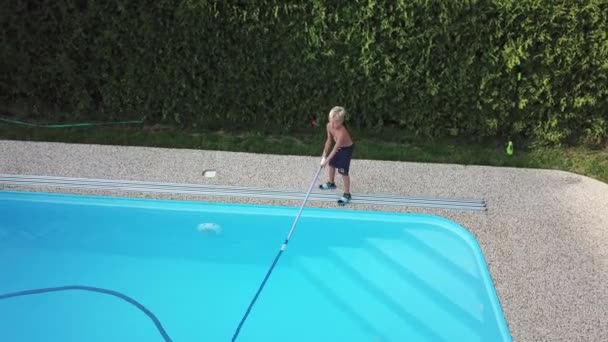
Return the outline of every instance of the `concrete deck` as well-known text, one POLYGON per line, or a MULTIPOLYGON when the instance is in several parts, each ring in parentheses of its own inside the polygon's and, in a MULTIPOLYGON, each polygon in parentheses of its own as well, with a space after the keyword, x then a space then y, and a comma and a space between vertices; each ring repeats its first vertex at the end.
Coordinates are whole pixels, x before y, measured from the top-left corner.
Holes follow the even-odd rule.
MULTIPOLYGON (((360 209, 433 213, 452 219, 467 228, 476 238, 484 253, 511 333, 515 341, 608 341, 608 184, 570 173, 558 171, 360 160, 354 159, 351 168, 353 198, 359 193, 376 193, 445 198, 484 198, 487 204, 488 212, 480 212, 358 205, 341 208, 329 203, 316 203, 311 205, 349 210, 360 209)), ((305 192, 315 174, 320 158, 173 149, 6 141, 0 141, 0 174, 39 175, 244 186, 249 187, 267 187, 305 192), (204 178, 201 173, 205 169, 217 169, 216 178, 204 178)), ((260 200, 224 197, 208 198, 198 196, 125 193, 130 196, 257 203, 299 205, 300 201, 260 200)), ((118 193, 68 189, 63 192, 113 194, 118 193)), ((0 189, 17 189, 21 187, 0 185, 0 189)), ((55 189, 39 187, 35 190, 51 191, 55 189)))

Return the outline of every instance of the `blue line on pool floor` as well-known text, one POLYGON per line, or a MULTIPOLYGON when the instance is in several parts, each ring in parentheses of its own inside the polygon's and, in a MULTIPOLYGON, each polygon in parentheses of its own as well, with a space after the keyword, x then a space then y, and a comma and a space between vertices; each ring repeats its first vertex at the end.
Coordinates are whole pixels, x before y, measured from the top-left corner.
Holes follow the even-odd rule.
POLYGON ((4 294, 0 294, 0 300, 7 299, 15 297, 38 294, 53 292, 75 290, 79 290, 103 293, 117 297, 135 306, 149 317, 153 322, 166 342, 173 342, 156 316, 148 309, 140 303, 126 295, 116 291, 96 287, 77 285, 67 285, 65 286, 55 287, 35 289, 8 293, 4 294))

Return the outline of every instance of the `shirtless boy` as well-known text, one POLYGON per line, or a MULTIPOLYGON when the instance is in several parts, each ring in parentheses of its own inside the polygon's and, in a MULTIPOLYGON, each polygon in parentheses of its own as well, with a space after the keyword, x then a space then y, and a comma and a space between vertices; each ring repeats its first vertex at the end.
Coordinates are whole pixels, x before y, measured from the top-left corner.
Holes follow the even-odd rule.
POLYGON ((347 204, 351 200, 349 171, 354 145, 352 139, 344 123, 346 111, 343 107, 335 106, 329 113, 329 122, 327 125, 327 137, 322 156, 321 167, 325 167, 329 163, 328 172, 328 182, 320 185, 320 189, 336 189, 335 178, 336 169, 342 175, 344 186, 344 192, 342 196, 338 201, 338 204, 343 205, 347 204), (330 150, 333 141, 335 143, 334 148, 330 150))

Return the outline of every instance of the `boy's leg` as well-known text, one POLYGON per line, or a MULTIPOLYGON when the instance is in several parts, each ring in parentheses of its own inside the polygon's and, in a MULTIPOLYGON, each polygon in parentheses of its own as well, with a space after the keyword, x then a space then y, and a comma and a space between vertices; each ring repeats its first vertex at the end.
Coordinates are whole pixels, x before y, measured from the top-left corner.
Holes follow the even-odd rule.
POLYGON ((335 178, 336 168, 330 165, 328 165, 328 175, 329 181, 330 183, 335 184, 335 178))
POLYGON ((350 202, 351 198, 352 198, 350 192, 350 178, 348 174, 343 174, 342 177, 343 177, 344 187, 344 192, 342 196, 338 199, 337 203, 342 206, 345 205, 350 202))
POLYGON ((349 194, 350 194, 350 176, 348 175, 343 175, 344 191, 344 193, 349 194))
POLYGON ((329 181, 323 184, 319 185, 320 190, 321 189, 335 189, 336 187, 335 182, 335 178, 336 168, 332 166, 328 165, 327 164, 328 171, 328 175, 329 181))
POLYGON ((345 158, 344 162, 339 171, 343 178, 344 188, 344 193, 342 197, 338 201, 338 205, 344 205, 350 202, 351 198, 350 179, 349 173, 350 165, 350 161, 352 154, 352 147, 345 152, 345 158))

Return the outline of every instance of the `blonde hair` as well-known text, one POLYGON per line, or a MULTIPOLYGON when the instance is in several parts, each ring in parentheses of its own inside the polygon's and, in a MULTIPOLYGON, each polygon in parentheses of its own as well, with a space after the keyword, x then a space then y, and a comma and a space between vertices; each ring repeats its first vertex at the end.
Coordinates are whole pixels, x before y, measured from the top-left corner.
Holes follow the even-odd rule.
POLYGON ((340 106, 335 106, 330 110, 329 115, 330 120, 335 119, 341 121, 339 122, 344 122, 345 120, 346 112, 345 108, 344 108, 340 106))

